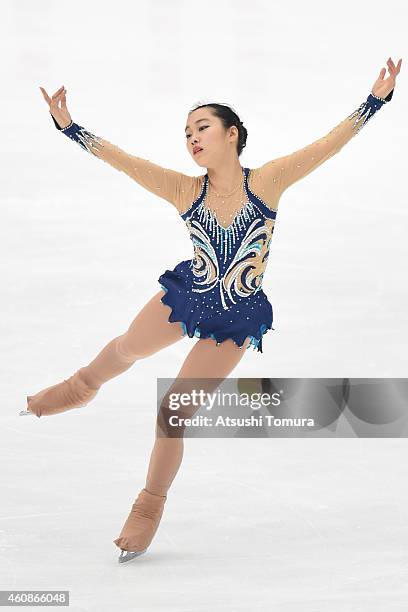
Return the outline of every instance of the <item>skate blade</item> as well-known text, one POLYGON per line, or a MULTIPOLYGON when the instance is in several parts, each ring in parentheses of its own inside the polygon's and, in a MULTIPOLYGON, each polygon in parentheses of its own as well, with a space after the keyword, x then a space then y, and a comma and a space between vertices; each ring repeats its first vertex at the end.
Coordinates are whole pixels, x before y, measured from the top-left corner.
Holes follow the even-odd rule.
MULTIPOLYGON (((27 410, 22 410, 19 412, 19 416, 23 416, 30 415, 36 416, 34 412, 27 410)), ((83 404, 76 407, 74 408, 77 409, 87 406, 89 404, 83 404)), ((60 412, 66 412, 64 411, 66 410, 62 411, 60 412)), ((55 413, 58 414, 60 413, 55 413)))
POLYGON ((119 558, 118 559, 119 563, 122 563, 127 562, 135 558, 136 557, 141 555, 145 553, 147 549, 143 550, 134 552, 122 550, 119 558))

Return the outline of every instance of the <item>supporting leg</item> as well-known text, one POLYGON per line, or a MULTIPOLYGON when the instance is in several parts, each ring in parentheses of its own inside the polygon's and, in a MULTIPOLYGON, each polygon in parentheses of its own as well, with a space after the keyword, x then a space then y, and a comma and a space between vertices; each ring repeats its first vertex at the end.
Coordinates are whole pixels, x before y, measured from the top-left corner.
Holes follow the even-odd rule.
MULTIPOLYGON (((167 399, 170 393, 187 391, 190 384, 187 379, 213 379, 205 383, 205 390, 209 392, 214 391, 233 370, 243 356, 250 341, 248 339, 240 349, 232 340, 227 340, 217 346, 213 339, 205 339, 197 342, 189 353, 175 381, 162 401, 156 426, 156 438, 151 455, 148 470, 144 491, 150 493, 150 509, 146 505, 143 496, 137 498, 119 536, 114 543, 123 550, 135 553, 145 552, 154 537, 160 522, 168 491, 180 467, 182 461, 184 448, 184 437, 163 437, 164 426, 162 420, 168 408, 167 399)), ((135 554, 121 555, 120 562, 134 558, 135 554)), ((193 416, 192 413, 185 416, 193 416)))

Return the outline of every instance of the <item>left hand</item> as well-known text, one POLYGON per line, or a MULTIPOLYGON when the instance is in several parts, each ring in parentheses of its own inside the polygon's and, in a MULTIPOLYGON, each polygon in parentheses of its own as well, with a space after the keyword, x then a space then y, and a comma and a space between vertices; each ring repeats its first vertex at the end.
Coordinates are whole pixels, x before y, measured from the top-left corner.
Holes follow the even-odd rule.
POLYGON ((394 89, 395 85, 396 76, 399 74, 402 61, 400 58, 396 67, 394 63, 390 57, 387 62, 389 74, 388 78, 384 79, 386 69, 382 68, 379 75, 372 88, 371 93, 377 96, 382 98, 386 98, 389 93, 394 89))

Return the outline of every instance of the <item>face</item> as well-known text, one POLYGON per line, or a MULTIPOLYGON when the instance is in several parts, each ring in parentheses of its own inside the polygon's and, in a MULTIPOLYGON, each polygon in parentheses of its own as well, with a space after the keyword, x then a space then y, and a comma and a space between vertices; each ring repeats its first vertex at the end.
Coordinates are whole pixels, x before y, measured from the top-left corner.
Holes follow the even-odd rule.
POLYGON ((236 126, 232 126, 226 130, 223 125, 221 119, 212 114, 212 109, 208 107, 203 107, 193 111, 188 115, 185 132, 186 144, 188 151, 196 163, 200 166, 208 168, 215 167, 227 156, 232 155, 238 158, 236 146, 238 135, 238 130, 236 126), (194 153, 194 147, 198 147, 203 149, 197 153, 194 153))

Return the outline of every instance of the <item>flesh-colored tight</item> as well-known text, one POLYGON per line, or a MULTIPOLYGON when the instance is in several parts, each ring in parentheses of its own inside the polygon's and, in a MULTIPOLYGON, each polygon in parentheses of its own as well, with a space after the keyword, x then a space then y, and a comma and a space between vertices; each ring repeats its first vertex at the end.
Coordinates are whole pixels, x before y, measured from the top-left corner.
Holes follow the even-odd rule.
MULTIPOLYGON (((189 383, 180 379, 214 379, 213 383, 207 381, 200 387, 209 392, 213 391, 232 371, 244 355, 249 342, 248 337, 240 349, 230 338, 217 345, 214 339, 199 339, 192 347, 180 369, 171 388, 163 399, 156 424, 156 437, 149 463, 145 487, 151 493, 158 495, 166 495, 178 471, 182 461, 184 448, 183 437, 168 437, 163 434, 163 430, 159 425, 160 414, 164 414, 168 393, 187 389, 189 383)), ((146 358, 184 338, 180 322, 169 322, 170 307, 162 303, 160 299, 165 292, 161 289, 139 312, 125 333, 111 340, 101 351, 92 362, 80 369, 82 379, 91 387, 98 388, 104 383, 129 369, 137 360, 146 358)), ((193 416, 186 413, 182 416, 193 416)))

